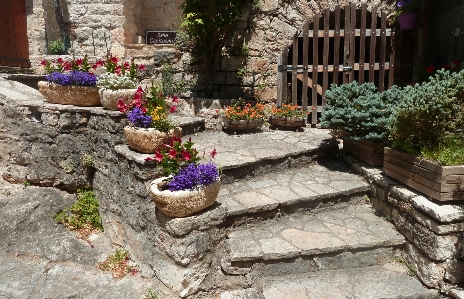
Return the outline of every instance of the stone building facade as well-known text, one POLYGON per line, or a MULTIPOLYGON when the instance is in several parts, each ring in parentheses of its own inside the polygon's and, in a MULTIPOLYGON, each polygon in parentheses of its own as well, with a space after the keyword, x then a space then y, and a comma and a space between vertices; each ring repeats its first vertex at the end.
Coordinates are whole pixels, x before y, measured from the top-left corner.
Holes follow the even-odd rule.
MULTIPOLYGON (((201 82, 201 75, 193 72, 189 62, 189 56, 170 45, 145 45, 145 36, 148 30, 177 30, 182 16, 179 7, 183 1, 141 0, 64 0, 59 1, 63 20, 60 25, 59 16, 55 11, 56 0, 28 0, 26 5, 28 28, 29 50, 32 67, 36 69, 39 61, 48 55, 48 44, 69 34, 70 54, 103 57, 109 52, 120 57, 133 57, 138 62, 147 64, 152 71, 151 75, 156 78, 162 61, 171 63, 187 82, 201 82)), ((328 8, 333 10, 336 5, 345 6, 349 1, 343 0, 313 0, 309 1, 293 0, 256 0, 244 12, 242 21, 224 47, 220 68, 221 72, 216 76, 216 83, 221 84, 227 83, 240 88, 219 89, 214 97, 231 98, 252 94, 258 100, 272 101, 276 99, 277 83, 277 58, 285 47, 291 45, 294 33, 301 32, 304 22, 312 20, 316 11, 322 11, 328 8)), ((378 11, 385 11, 390 15, 395 2, 391 0, 355 0, 357 7, 366 2, 369 11, 376 6, 378 11)))

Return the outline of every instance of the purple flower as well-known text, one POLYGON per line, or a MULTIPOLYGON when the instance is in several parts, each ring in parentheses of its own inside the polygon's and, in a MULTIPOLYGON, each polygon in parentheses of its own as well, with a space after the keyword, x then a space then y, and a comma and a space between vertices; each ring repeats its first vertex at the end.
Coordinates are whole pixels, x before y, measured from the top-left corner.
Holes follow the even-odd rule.
POLYGON ((219 172, 216 166, 212 163, 201 164, 197 166, 193 163, 191 163, 185 168, 180 170, 177 175, 174 176, 171 181, 167 184, 170 191, 174 191, 187 190, 194 188, 196 186, 204 185, 205 186, 211 184, 219 179, 219 172))
POLYGON ((127 114, 127 118, 130 123, 136 127, 143 128, 147 128, 151 127, 152 121, 152 117, 148 115, 145 115, 141 109, 136 107, 127 114))
POLYGON ((48 82, 52 82, 62 86, 74 85, 79 86, 96 86, 97 81, 98 79, 96 75, 92 73, 81 71, 74 70, 68 73, 53 72, 45 76, 48 82))

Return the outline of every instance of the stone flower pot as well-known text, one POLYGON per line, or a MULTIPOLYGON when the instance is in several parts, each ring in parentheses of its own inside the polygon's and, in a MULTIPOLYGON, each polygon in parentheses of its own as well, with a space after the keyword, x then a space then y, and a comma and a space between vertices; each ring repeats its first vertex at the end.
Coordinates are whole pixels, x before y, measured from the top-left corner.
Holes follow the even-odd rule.
POLYGON ((162 177, 155 180, 150 183, 149 191, 156 206, 161 212, 170 217, 186 217, 197 213, 213 205, 218 195, 221 185, 220 180, 205 186, 199 186, 190 190, 174 191, 166 190, 162 190, 162 186, 167 182, 163 182, 169 177, 162 177))
POLYGON ((399 25, 401 30, 412 30, 415 28, 416 22, 418 18, 419 14, 417 13, 404 13, 400 15, 399 14, 398 19, 399 25))
POLYGON ((125 104, 129 105, 130 103, 133 99, 134 94, 136 93, 137 89, 125 89, 113 90, 104 88, 100 88, 99 93, 102 106, 110 110, 119 110, 118 105, 119 100, 123 99, 125 103, 125 104))
POLYGON ((279 116, 271 115, 269 118, 269 124, 277 127, 284 128, 296 128, 305 127, 306 125, 306 118, 302 117, 291 117, 279 116))
POLYGON ((48 102, 58 104, 81 106, 100 106, 101 104, 99 92, 99 87, 81 86, 63 86, 53 83, 45 81, 39 81, 38 86, 39 90, 48 102))
POLYGON ((256 129, 261 127, 263 123, 263 119, 242 120, 231 120, 226 117, 223 117, 223 129, 228 130, 241 130, 256 129))
POLYGON ((166 133, 157 130, 153 128, 139 128, 130 126, 126 126, 124 129, 124 134, 130 148, 143 153, 155 153, 158 149, 163 143, 168 143, 171 137, 175 136, 180 138, 182 135, 182 130, 179 126, 173 129, 166 133))

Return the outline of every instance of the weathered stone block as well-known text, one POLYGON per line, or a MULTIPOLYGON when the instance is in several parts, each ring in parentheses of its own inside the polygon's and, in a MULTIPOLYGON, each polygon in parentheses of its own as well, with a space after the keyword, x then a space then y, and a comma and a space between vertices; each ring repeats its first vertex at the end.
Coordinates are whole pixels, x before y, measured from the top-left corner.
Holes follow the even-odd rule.
POLYGON ((183 238, 175 238, 170 235, 157 229, 154 238, 156 247, 161 249, 178 263, 184 266, 188 265, 192 261, 201 259, 205 254, 209 248, 210 244, 210 239, 208 234, 204 232, 193 232, 185 237, 183 238))
POLYGON ((409 241, 406 245, 405 252, 406 260, 412 267, 416 272, 416 274, 423 283, 429 287, 437 287, 443 280, 445 276, 446 263, 435 262, 429 258, 425 255, 412 244, 409 241))
POLYGON ((445 278, 452 283, 456 284, 463 283, 464 281, 464 262, 455 260, 450 260, 448 261, 447 261, 445 278))

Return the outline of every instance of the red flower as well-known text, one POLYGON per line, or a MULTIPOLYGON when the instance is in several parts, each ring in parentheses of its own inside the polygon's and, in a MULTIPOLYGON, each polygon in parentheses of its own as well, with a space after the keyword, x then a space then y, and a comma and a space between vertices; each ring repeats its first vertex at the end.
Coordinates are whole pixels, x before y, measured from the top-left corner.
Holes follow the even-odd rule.
POLYGON ((168 154, 169 157, 171 158, 175 158, 177 154, 177 151, 173 149, 171 149, 168 154))
POLYGON ((124 99, 123 101, 122 99, 118 101, 118 107, 119 111, 125 113, 127 112, 129 107, 124 103, 124 99))
POLYGON ((47 60, 42 60, 40 64, 40 65, 44 66, 47 65, 47 60))
POLYGON ((111 61, 113 63, 118 63, 118 58, 114 56, 111 56, 110 62, 111 61))
POLYGON ((75 63, 77 64, 75 65, 82 65, 83 61, 83 60, 79 58, 80 59, 76 59, 75 63))
POLYGON ((97 66, 100 67, 104 65, 104 61, 102 60, 98 60, 96 63, 97 66))
POLYGON ((71 63, 64 63, 64 65, 63 66, 65 71, 68 71, 72 69, 71 63))
POLYGON ((125 70, 129 70, 130 68, 129 62, 125 61, 127 62, 124 62, 124 66, 125 70))
POLYGON ((121 73, 121 66, 116 66, 114 73, 118 75, 122 74, 121 73))
POLYGON ((217 152, 215 148, 213 150, 209 155, 214 159, 216 154, 217 154, 217 152))
POLYGON ((191 155, 190 152, 186 151, 182 151, 181 153, 183 158, 185 161, 189 161, 191 159, 191 155))
POLYGON ((142 64, 139 66, 139 70, 141 71, 144 71, 146 68, 144 64, 142 64))
POLYGON ((174 105, 170 107, 170 113, 176 112, 177 110, 177 106, 174 106, 174 105))
POLYGON ((163 160, 163 156, 159 151, 155 153, 154 159, 159 162, 161 162, 163 160))
POLYGON ((426 70, 427 73, 433 73, 435 71, 435 67, 432 65, 431 65, 427 67, 426 70))
POLYGON ((177 96, 175 94, 172 98, 172 102, 178 103, 179 101, 177 96))
POLYGON ((450 65, 445 65, 441 68, 448 70, 452 68, 451 67, 450 65))
POLYGON ((61 64, 63 61, 63 60, 60 56, 57 60, 57 62, 61 64))
POLYGON ((461 60, 457 59, 453 61, 453 64, 456 65, 461 63, 461 60))

